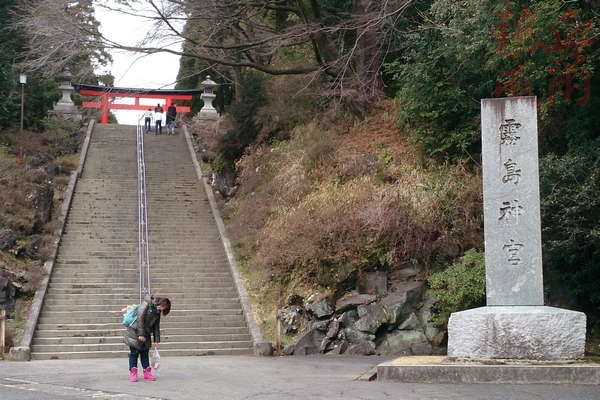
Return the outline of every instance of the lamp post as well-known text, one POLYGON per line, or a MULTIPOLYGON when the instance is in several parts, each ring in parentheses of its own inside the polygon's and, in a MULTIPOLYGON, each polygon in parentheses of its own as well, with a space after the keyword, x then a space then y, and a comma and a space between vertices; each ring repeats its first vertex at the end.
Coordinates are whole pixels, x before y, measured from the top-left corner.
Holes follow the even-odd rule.
POLYGON ((23 158, 23 132, 24 110, 24 89, 26 84, 27 78, 27 74, 20 74, 19 81, 22 87, 21 94, 21 104, 20 127, 20 134, 19 157, 19 163, 23 163, 24 159, 23 158))

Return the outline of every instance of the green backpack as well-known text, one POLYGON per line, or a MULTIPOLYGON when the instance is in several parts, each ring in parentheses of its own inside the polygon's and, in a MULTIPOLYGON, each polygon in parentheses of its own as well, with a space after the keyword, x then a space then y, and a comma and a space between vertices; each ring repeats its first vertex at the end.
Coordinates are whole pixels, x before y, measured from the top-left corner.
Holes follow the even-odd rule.
POLYGON ((135 304, 137 305, 130 306, 123 310, 124 311, 124 317, 122 322, 125 327, 131 327, 137 320, 137 310, 139 306, 139 304, 135 304))

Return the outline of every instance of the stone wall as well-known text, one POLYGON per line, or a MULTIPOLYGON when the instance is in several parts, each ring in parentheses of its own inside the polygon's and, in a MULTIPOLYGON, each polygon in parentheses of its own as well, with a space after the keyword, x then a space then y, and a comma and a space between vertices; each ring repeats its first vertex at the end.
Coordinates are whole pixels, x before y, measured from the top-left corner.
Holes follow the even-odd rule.
POLYGON ((291 296, 284 307, 278 313, 283 332, 290 333, 301 332, 296 343, 285 347, 284 354, 293 355, 325 354, 374 355, 418 355, 445 354, 445 346, 446 332, 430 325, 431 307, 434 301, 426 296, 426 284, 422 282, 395 282, 388 284, 383 274, 371 273, 357 281, 356 289, 345 293, 334 302, 325 292, 312 295, 306 300, 298 296, 291 296))

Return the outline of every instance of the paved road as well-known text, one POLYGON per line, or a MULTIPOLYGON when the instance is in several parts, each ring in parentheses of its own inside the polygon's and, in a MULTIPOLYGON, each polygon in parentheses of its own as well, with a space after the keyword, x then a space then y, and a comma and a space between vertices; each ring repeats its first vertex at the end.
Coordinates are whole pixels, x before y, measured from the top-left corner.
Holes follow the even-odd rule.
POLYGON ((383 357, 339 357, 325 356, 260 358, 247 356, 163 357, 160 370, 155 373, 157 381, 131 383, 128 377, 126 352, 121 359, 75 360, 57 360, 22 362, 0 362, 0 399, 21 400, 72 400, 76 399, 155 400, 162 399, 177 400, 232 399, 275 400, 338 399, 361 400, 396 399, 490 399, 547 400, 554 399, 585 400, 600 399, 600 387, 591 385, 566 386, 556 385, 466 385, 405 384, 362 380, 358 379, 379 363, 390 360, 383 357))

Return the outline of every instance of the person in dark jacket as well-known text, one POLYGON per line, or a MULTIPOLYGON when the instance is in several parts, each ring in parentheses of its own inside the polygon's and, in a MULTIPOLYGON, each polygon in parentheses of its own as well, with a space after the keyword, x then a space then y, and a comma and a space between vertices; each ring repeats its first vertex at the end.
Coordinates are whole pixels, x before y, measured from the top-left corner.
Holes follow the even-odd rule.
POLYGON ((165 316, 169 314, 171 306, 170 300, 166 298, 146 296, 137 309, 137 320, 132 326, 128 327, 123 339, 124 343, 130 347, 129 362, 130 379, 133 383, 138 381, 137 367, 139 356, 142 366, 144 379, 154 381, 155 379, 151 372, 151 367, 149 361, 149 351, 152 346, 152 341, 151 336, 153 336, 156 349, 160 341, 160 321, 161 315, 165 316))
POLYGON ((172 102, 168 109, 167 108, 166 119, 167 134, 170 135, 174 135, 175 133, 175 120, 177 112, 176 111, 176 107, 172 102))

